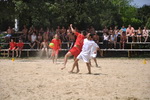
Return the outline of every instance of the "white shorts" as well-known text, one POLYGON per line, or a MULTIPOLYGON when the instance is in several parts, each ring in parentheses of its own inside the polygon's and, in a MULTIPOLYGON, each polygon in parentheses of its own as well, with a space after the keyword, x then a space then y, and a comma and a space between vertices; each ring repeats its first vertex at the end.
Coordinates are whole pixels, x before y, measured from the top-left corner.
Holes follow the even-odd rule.
POLYGON ((77 57, 77 59, 82 59, 84 62, 89 63, 90 59, 90 56, 89 55, 80 53, 77 57))
POLYGON ((96 58, 97 54, 91 54, 91 58, 96 58))

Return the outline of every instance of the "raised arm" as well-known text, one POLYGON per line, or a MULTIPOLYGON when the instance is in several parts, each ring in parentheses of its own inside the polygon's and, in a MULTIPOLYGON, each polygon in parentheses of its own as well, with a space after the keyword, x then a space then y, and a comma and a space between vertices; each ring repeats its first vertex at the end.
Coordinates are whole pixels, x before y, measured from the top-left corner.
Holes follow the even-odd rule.
POLYGON ((71 30, 74 34, 76 32, 73 28, 71 23, 70 26, 71 30))

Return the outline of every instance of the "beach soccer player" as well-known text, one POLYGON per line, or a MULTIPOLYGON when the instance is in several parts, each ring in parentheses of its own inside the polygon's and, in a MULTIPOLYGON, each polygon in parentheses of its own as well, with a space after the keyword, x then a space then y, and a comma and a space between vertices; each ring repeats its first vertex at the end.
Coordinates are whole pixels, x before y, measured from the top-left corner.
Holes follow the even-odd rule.
MULTIPOLYGON (((93 59, 97 68, 98 67, 99 67, 96 59, 97 55, 97 51, 99 51, 101 56, 102 56, 102 53, 98 45, 96 44, 98 43, 93 43, 91 50, 91 55, 90 53, 91 57, 90 55, 91 59, 93 59)), ((91 64, 91 60, 90 62, 90 66, 93 66, 91 64)))
MULTIPOLYGON (((78 56, 82 49, 84 39, 86 35, 86 32, 84 31, 80 33, 73 29, 72 24, 70 24, 71 31, 75 34, 77 38, 76 39, 74 46, 69 50, 65 56, 64 61, 64 67, 60 68, 63 70, 66 66, 67 61, 68 57, 73 56, 74 56, 74 60, 75 60, 77 56, 78 56)), ((76 66, 78 66, 78 63, 76 63, 76 66)))
POLYGON ((61 48, 61 44, 62 44, 60 39, 59 38, 58 34, 55 34, 54 39, 52 39, 51 43, 55 44, 54 45, 50 47, 52 48, 51 59, 53 60, 53 64, 55 62, 57 62, 57 60, 60 48, 61 48))
POLYGON ((16 51, 16 57, 19 57, 17 56, 21 57, 22 50, 24 46, 24 42, 23 44, 22 40, 19 39, 19 41, 16 46, 17 46, 16 51), (19 56, 18 54, 19 51, 19 56))
POLYGON ((13 39, 12 38, 10 43, 9 43, 8 56, 9 58, 10 52, 11 50, 12 52, 12 57, 14 57, 14 52, 16 48, 16 41, 15 43, 13 39))
MULTIPOLYGON (((75 60, 71 71, 69 72, 73 73, 73 71, 76 65, 81 58, 86 64, 88 69, 88 74, 91 74, 91 70, 90 61, 91 54, 90 56, 92 50, 92 46, 93 46, 95 42, 94 43, 93 38, 94 34, 89 34, 85 40, 84 38, 84 42, 81 53, 79 54, 75 60)), ((79 65, 77 68, 77 74, 79 71, 79 65)))

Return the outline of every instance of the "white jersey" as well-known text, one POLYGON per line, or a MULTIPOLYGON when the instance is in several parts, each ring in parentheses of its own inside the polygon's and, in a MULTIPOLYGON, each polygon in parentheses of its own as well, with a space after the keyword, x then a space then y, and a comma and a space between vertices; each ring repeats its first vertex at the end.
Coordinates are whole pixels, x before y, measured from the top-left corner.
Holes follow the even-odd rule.
POLYGON ((90 40, 84 39, 83 45, 81 53, 77 56, 77 59, 81 59, 85 62, 89 62, 90 58, 91 50, 93 49, 91 49, 93 44, 96 42, 90 40))
POLYGON ((97 54, 97 48, 99 48, 99 47, 95 42, 92 46, 91 51, 91 55, 90 53, 91 57, 92 58, 96 58, 97 54))

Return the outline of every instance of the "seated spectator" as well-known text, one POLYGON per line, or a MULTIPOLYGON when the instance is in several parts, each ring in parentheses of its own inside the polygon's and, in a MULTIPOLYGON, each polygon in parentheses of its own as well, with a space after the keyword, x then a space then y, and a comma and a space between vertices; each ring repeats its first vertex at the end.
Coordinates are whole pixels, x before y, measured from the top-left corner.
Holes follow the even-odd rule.
POLYGON ((120 30, 121 36, 120 45, 120 49, 124 49, 127 38, 126 37, 126 33, 127 32, 120 30))
POLYGON ((144 42, 147 42, 148 36, 149 38, 149 33, 146 27, 144 27, 142 35, 144 38, 144 42))
POLYGON ((126 32, 126 30, 125 26, 122 26, 121 28, 122 32, 126 32))
POLYGON ((129 25, 126 31, 127 41, 128 43, 128 40, 129 42, 128 37, 132 37, 132 42, 134 42, 135 31, 133 27, 130 26, 132 25, 129 25))
POLYGON ((31 43, 28 45, 32 48, 30 49, 34 49, 35 45, 36 45, 37 37, 35 32, 33 32, 33 34, 31 36, 31 43))
POLYGON ((16 57, 19 57, 17 56, 21 57, 22 50, 24 46, 24 42, 23 44, 22 40, 18 40, 20 41, 17 43, 16 53, 16 57), (18 54, 19 51, 19 56, 18 54))
POLYGON ((7 30, 7 35, 5 37, 5 41, 8 42, 9 42, 13 32, 12 28, 9 26, 7 30))
POLYGON ((96 32, 93 38, 94 41, 98 44, 99 44, 100 37, 99 36, 96 32))
POLYGON ((95 34, 95 30, 93 26, 90 26, 89 31, 89 33, 94 34, 95 34))
POLYGON ((108 47, 109 35, 105 33, 103 35, 103 47, 104 49, 108 49, 108 47))
POLYGON ((68 49, 71 49, 73 46, 75 42, 76 38, 75 34, 71 32, 68 30, 67 31, 68 42, 67 47, 68 45, 68 49))
POLYGON ((40 32, 37 37, 37 49, 40 49, 40 46, 43 40, 43 38, 40 32))
POLYGON ((42 42, 40 47, 42 52, 41 53, 41 58, 44 51, 45 53, 46 51, 46 56, 49 57, 48 52, 48 43, 44 38, 44 41, 42 42))
POLYGON ((114 32, 113 32, 111 36, 110 34, 110 42, 111 46, 109 47, 113 48, 116 48, 117 37, 116 36, 114 32), (112 45, 113 43, 113 47, 112 45))
POLYGON ((10 43, 9 43, 8 56, 9 58, 10 52, 11 50, 12 52, 12 57, 14 57, 14 52, 16 48, 16 41, 15 43, 13 39, 12 38, 10 43))
POLYGON ((137 42, 141 42, 142 30, 140 26, 139 29, 137 31, 137 42))
POLYGON ((31 36, 33 33, 33 28, 31 26, 28 32, 28 42, 31 42, 31 36))
POLYGON ((49 37, 50 42, 53 38, 55 33, 53 28, 51 28, 49 36, 49 37))
POLYGON ((120 42, 120 37, 121 35, 117 27, 118 26, 115 26, 114 31, 113 31, 116 36, 116 41, 119 42, 120 42))

